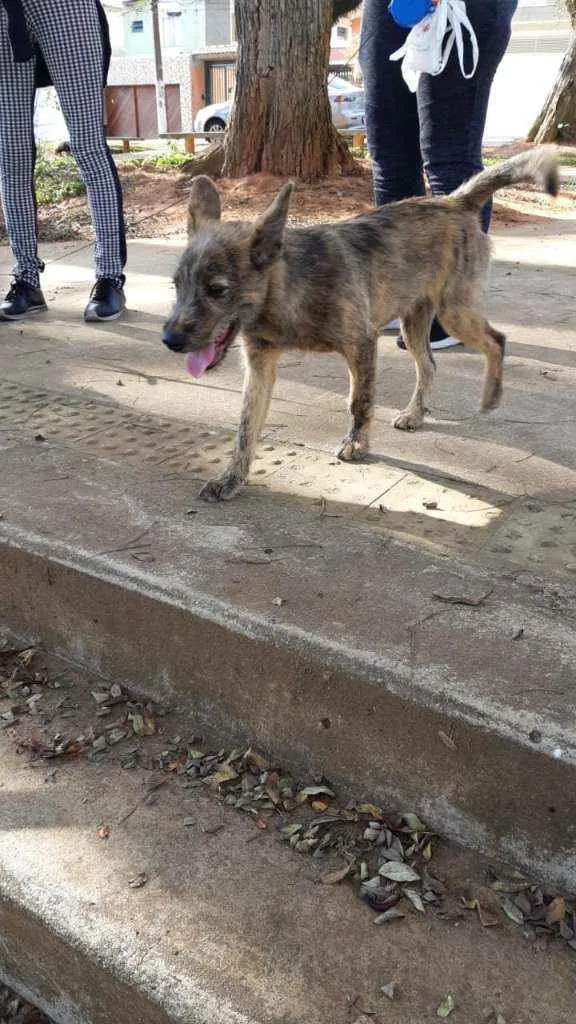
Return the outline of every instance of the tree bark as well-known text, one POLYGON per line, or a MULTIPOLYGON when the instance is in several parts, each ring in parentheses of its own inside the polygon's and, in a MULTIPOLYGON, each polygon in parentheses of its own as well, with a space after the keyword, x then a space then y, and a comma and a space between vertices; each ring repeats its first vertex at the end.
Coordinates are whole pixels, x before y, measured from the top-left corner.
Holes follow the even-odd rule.
POLYGON ((573 31, 569 48, 563 60, 555 83, 528 135, 528 141, 539 143, 576 141, 576 0, 566 0, 566 4, 571 20, 573 31))
POLYGON ((226 141, 225 176, 240 177, 260 172, 311 180, 336 172, 346 160, 347 147, 340 139, 333 125, 327 90, 327 77, 333 8, 331 0, 234 0, 238 41, 238 58, 235 103, 226 141))
POLYGON ((193 157, 190 161, 186 161, 181 167, 182 173, 186 174, 188 178, 205 175, 215 179, 222 177, 225 154, 225 148, 223 142, 216 142, 211 144, 198 156, 193 157))

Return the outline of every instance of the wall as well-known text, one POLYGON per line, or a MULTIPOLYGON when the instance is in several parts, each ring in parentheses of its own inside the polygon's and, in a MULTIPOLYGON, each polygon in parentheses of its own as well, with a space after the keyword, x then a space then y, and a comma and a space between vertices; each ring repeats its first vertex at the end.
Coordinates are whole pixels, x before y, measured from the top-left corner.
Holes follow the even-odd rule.
MULTIPOLYGON (((171 2, 160 6, 160 22, 163 51, 169 54, 197 51, 204 46, 204 3, 200 0, 195 0, 191 3, 181 0, 181 3, 171 2), (166 32, 165 25, 167 20, 166 7, 173 9, 181 8, 181 45, 170 47, 166 45, 166 32)), ((124 13, 124 55, 129 56, 153 56, 154 51, 152 21, 150 9, 130 9, 124 13), (134 21, 143 21, 143 30, 135 33, 131 28, 134 21)))
POLYGON ((205 0, 205 21, 206 29, 205 46, 212 46, 226 44, 231 41, 231 12, 229 0, 205 0))
MULTIPOLYGON (((193 131, 193 120, 194 116, 192 90, 192 60, 187 54, 177 57, 164 57, 164 79, 166 84, 180 84, 182 131, 193 131)), ((112 58, 108 81, 108 85, 136 85, 153 84, 155 80, 155 71, 154 60, 150 57, 139 56, 128 58, 112 58)), ((196 98, 194 106, 196 110, 201 105, 196 98)))

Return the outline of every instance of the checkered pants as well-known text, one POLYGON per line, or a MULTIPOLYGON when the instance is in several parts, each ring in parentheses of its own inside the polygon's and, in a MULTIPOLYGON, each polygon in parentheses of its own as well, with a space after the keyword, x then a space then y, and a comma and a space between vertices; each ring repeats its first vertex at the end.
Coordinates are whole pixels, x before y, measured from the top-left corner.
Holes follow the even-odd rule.
MULTIPOLYGON (((121 189, 116 168, 105 140, 103 98, 103 47, 95 0, 22 0, 30 39, 38 43, 53 81, 70 136, 70 146, 87 189, 95 235, 95 265, 97 278, 120 278, 127 260, 121 189)), ((33 180, 36 151, 33 126, 35 60, 15 64, 8 36, 7 15, 0 3, 0 187, 5 220, 15 260, 14 275, 37 287, 42 266, 37 253, 37 222, 33 180)))

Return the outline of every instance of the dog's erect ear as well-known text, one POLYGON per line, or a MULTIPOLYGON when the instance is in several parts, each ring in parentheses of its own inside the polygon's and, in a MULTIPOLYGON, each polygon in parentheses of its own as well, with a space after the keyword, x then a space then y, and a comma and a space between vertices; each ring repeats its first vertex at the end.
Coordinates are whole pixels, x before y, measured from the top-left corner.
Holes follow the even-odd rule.
POLYGON ((263 269, 272 263, 281 252, 284 231, 291 194, 294 187, 293 182, 288 182, 281 190, 276 199, 257 223, 251 242, 250 253, 251 261, 254 267, 259 270, 263 269))
POLYGON ((188 210, 188 234, 191 238, 201 227, 211 222, 218 221, 221 215, 221 204, 219 194, 211 179, 203 175, 195 178, 190 191, 188 210))

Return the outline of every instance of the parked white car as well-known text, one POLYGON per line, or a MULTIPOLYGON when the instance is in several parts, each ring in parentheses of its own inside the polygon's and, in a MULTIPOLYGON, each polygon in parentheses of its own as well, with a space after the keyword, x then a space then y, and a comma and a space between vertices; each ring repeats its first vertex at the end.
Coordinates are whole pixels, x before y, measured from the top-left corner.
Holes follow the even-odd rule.
MULTIPOLYGON (((338 128, 363 128, 365 123, 364 102, 364 93, 363 89, 338 76, 329 78, 328 85, 328 91, 334 124, 338 128)), ((226 128, 229 120, 233 104, 233 99, 225 102, 210 105, 203 108, 197 113, 194 123, 194 130, 200 132, 222 131, 226 128)))

